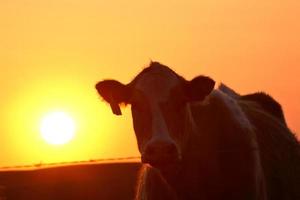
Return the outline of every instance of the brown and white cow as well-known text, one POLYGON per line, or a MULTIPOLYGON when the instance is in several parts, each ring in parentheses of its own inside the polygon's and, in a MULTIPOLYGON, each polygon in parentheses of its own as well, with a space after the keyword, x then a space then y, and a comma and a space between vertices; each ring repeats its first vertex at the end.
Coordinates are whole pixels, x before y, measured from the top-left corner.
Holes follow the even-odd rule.
POLYGON ((214 89, 215 81, 205 76, 197 76, 189 82, 167 67, 157 62, 151 62, 150 66, 146 68, 133 79, 130 83, 126 85, 114 80, 104 80, 96 84, 97 91, 110 105, 114 114, 121 115, 120 104, 131 104, 133 125, 142 159, 144 165, 141 170, 137 191, 136 199, 200 199, 219 200, 223 199, 238 200, 262 200, 267 199, 267 190, 265 184, 264 168, 256 136, 259 131, 248 116, 248 112, 252 113, 250 105, 255 104, 255 110, 269 113, 259 106, 257 102, 246 98, 242 101, 238 93, 233 95, 221 89, 214 89), (244 103, 246 112, 243 107, 244 103))

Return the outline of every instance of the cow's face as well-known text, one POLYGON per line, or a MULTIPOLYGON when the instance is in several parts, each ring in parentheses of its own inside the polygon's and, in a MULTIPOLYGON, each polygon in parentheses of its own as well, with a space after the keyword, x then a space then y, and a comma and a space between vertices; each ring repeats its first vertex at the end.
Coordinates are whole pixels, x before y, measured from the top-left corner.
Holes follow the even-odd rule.
POLYGON ((160 65, 156 63, 156 67, 151 66, 145 71, 140 74, 128 85, 124 85, 116 81, 110 80, 102 81, 97 84, 96 88, 101 96, 110 104, 113 111, 117 115, 121 114, 119 103, 123 102, 131 105, 134 129, 137 139, 138 145, 142 158, 142 162, 151 164, 152 166, 160 168, 169 164, 174 164, 180 161, 187 139, 186 127, 189 113, 187 107, 188 103, 192 101, 202 101, 213 89, 214 85, 214 81, 207 77, 201 76, 196 77, 191 81, 187 81, 177 75, 167 67, 160 65))

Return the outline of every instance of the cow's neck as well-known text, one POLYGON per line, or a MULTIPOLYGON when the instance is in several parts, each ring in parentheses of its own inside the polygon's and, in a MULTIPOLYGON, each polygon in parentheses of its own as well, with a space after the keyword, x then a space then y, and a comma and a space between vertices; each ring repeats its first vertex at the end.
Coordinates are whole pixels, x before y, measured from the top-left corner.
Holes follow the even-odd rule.
MULTIPOLYGON (((217 91, 212 94, 208 105, 191 105, 191 115, 187 121, 191 124, 186 124, 186 132, 189 136, 188 143, 183 154, 183 161, 179 171, 175 178, 169 178, 169 182, 179 195, 190 196, 190 199, 218 199, 217 195, 221 195, 223 187, 223 181, 224 170, 222 173, 221 165, 226 166, 232 169, 237 166, 235 163, 227 162, 220 158, 226 156, 241 158, 241 162, 245 162, 244 153, 253 157, 258 156, 252 150, 258 148, 252 130, 252 128, 243 112, 235 100, 228 97, 224 94, 217 91), (230 152, 225 154, 221 152, 230 152), (195 193, 197 196, 193 196, 195 193)), ((226 173, 232 173, 234 176, 234 171, 227 170, 226 173)))

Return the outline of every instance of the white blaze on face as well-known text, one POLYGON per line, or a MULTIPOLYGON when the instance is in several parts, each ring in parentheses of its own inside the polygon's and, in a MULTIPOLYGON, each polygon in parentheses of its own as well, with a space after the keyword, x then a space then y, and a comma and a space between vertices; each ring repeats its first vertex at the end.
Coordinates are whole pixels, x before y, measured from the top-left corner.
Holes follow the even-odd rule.
POLYGON ((179 82, 178 77, 174 74, 168 71, 164 73, 165 69, 161 69, 163 72, 156 71, 152 73, 148 73, 142 76, 138 81, 136 85, 136 89, 140 90, 144 94, 147 99, 149 103, 152 117, 152 135, 150 141, 147 142, 150 143, 157 140, 161 140, 165 141, 167 140, 172 142, 172 139, 169 133, 167 126, 160 108, 160 104, 168 101, 169 96, 171 91, 179 82))

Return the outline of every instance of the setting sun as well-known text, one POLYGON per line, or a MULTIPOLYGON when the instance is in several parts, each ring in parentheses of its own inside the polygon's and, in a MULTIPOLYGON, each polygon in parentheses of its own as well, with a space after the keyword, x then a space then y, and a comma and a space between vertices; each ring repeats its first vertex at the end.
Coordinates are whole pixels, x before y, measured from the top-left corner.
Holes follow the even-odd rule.
POLYGON ((63 112, 54 112, 46 115, 42 120, 40 128, 41 134, 43 138, 47 143, 55 145, 60 145, 68 143, 74 137, 75 129, 75 125, 73 119, 65 113, 63 112))

